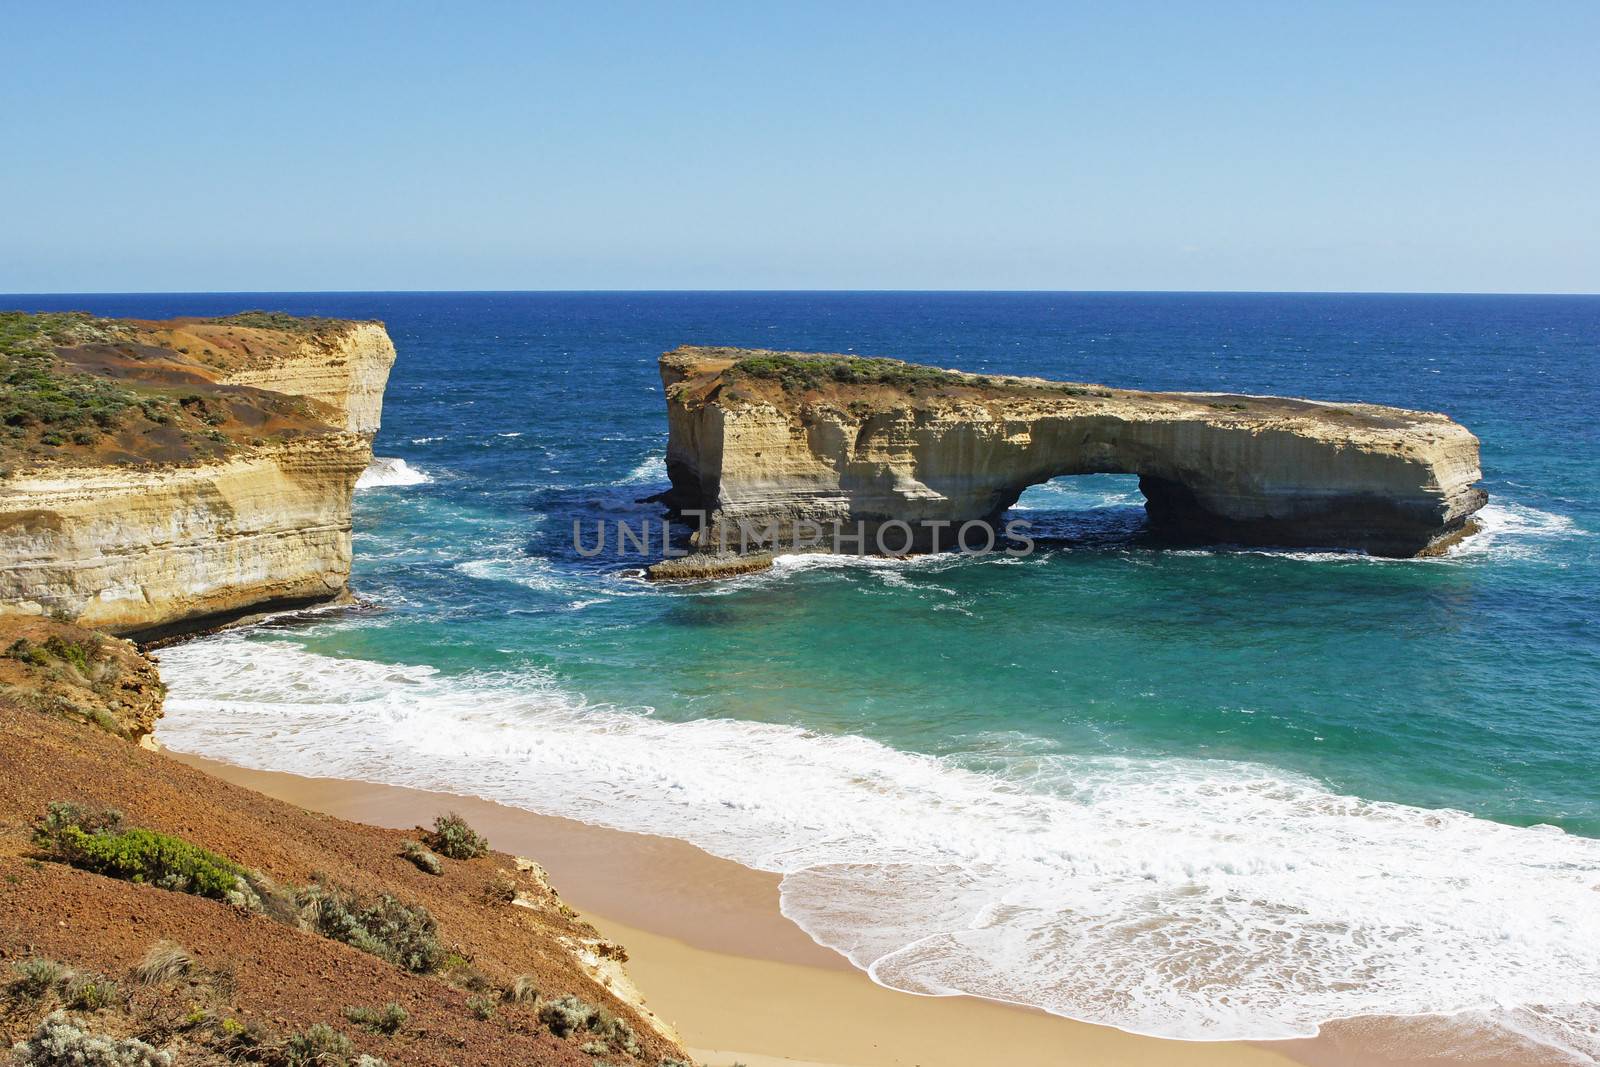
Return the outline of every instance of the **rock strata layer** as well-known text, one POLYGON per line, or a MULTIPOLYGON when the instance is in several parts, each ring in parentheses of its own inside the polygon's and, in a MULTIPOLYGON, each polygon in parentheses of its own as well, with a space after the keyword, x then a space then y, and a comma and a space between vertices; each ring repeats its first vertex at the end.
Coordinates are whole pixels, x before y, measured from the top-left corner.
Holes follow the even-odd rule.
POLYGON ((242 326, 231 320, 175 320, 165 323, 100 322, 112 341, 56 350, 65 374, 91 375, 135 389, 134 429, 108 430, 97 445, 74 449, 68 441, 52 456, 31 455, 0 479, 0 614, 44 615, 144 640, 199 630, 247 615, 333 600, 346 594, 351 561, 351 502, 356 480, 371 460, 371 436, 378 428, 382 391, 395 352, 381 324, 274 318, 281 326, 242 326))
POLYGON ((717 554, 750 546, 752 533, 768 538, 759 548, 829 548, 836 533, 865 533, 865 550, 927 551, 939 537, 947 547, 963 522, 996 523, 1027 487, 1069 474, 1137 474, 1152 528, 1187 540, 1356 550, 1400 558, 1433 552, 1471 530, 1470 517, 1484 504, 1476 437, 1445 415, 1366 404, 1227 394, 1145 392, 1027 378, 981 376, 873 358, 686 346, 663 356, 660 365, 669 416, 668 467, 673 507, 705 514, 693 546, 717 554))

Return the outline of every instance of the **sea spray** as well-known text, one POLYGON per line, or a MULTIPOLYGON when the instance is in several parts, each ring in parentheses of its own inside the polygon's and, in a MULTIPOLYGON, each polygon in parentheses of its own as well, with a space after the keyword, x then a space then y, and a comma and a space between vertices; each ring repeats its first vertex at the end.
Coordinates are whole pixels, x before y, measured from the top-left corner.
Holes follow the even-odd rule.
POLYGON ((403 487, 427 483, 433 480, 430 475, 409 465, 403 458, 391 457, 374 457, 358 478, 355 487, 358 491, 383 487, 403 487))

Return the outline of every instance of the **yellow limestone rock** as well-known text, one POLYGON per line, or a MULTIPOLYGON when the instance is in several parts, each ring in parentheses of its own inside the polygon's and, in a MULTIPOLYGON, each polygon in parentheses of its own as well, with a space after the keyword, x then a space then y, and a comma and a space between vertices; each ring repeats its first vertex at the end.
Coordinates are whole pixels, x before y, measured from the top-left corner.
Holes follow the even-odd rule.
MULTIPOLYGON (((1222 542, 1345 549, 1399 557, 1430 553, 1471 530, 1470 517, 1484 504, 1477 438, 1445 415, 1365 404, 1226 394, 1146 392, 1028 378, 981 376, 882 359, 684 346, 663 356, 660 365, 669 418, 670 504, 706 515, 694 545, 719 557, 742 548, 741 533, 773 532, 778 549, 816 539, 828 551, 836 529, 851 537, 862 524, 869 553, 886 523, 905 523, 912 529, 911 551, 924 551, 939 534, 947 547, 965 521, 995 522, 1027 487, 1065 474, 1138 474, 1152 526, 1185 538, 1222 542)), ((884 538, 898 550, 906 537, 897 528, 884 538)))
POLYGON ((242 327, 227 320, 175 320, 165 323, 123 322, 124 340, 57 351, 78 371, 165 385, 220 412, 232 437, 222 454, 175 453, 169 426, 147 434, 145 455, 121 453, 100 459, 71 454, 22 466, 0 479, 0 614, 44 614, 143 640, 190 631, 251 614, 333 600, 346 595, 351 562, 351 504, 355 481, 368 464, 394 348, 381 324, 326 322, 275 329, 242 327), (285 395, 297 397, 270 437, 259 437, 238 415, 252 398, 251 419, 283 408, 285 395))

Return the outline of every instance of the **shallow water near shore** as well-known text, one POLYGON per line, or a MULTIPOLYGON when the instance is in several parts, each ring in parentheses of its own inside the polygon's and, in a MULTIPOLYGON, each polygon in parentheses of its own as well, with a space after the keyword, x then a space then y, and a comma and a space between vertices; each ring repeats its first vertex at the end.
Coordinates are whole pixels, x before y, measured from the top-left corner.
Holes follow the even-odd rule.
POLYGON ((1600 735, 1599 538, 1600 298, 1074 294, 310 294, 306 295, 14 298, 12 304, 145 316, 266 308, 387 320, 399 350, 376 451, 395 460, 358 494, 355 587, 369 607, 195 641, 161 653, 171 696, 160 736, 170 746, 252 766, 467 792, 531 809, 689 839, 709 851, 783 876, 785 914, 888 985, 920 992, 966 991, 1163 1037, 1264 1039, 1312 1034, 1322 1022, 1354 1015, 1476 1013, 1580 1062, 1600 1054, 1600 784, 1592 770, 1600 735), (1440 560, 1392 562, 1339 553, 1163 549, 1144 540, 1138 486, 1124 477, 1069 478, 1028 491, 1016 513, 1033 521, 1043 551, 1024 559, 942 556, 895 562, 791 557, 769 572, 710 586, 648 587, 623 573, 638 560, 582 559, 571 549, 572 520, 657 518, 643 499, 664 487, 665 418, 654 357, 682 341, 853 351, 960 367, 1158 389, 1214 389, 1390 403, 1449 412, 1483 439, 1486 530, 1440 560))

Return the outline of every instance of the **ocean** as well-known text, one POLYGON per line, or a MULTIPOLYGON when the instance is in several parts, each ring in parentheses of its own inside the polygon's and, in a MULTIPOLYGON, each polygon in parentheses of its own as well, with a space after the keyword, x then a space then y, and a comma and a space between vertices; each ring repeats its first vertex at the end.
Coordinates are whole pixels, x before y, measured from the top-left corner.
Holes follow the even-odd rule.
POLYGON ((1600 1055, 1600 462, 1600 297, 1040 293, 378 293, 9 297, 5 305, 149 317, 261 309, 385 320, 399 350, 375 451, 389 462, 357 492, 354 586, 363 606, 196 640, 161 652, 170 695, 158 736, 167 746, 255 767, 454 791, 619 828, 675 836, 752 867, 781 873, 784 913, 888 986, 924 993, 967 992, 1152 1035, 1196 1039, 1294 1037, 1350 1015, 1454 1015, 1516 1030, 1581 1063, 1600 1055), (667 429, 655 358, 683 342, 887 355, 979 372, 1030 374, 1128 387, 1273 393, 1444 410, 1482 438, 1486 529, 1441 560, 1391 561, 1338 553, 1168 549, 1146 542, 1135 478, 1069 477, 1028 490, 1017 509, 1047 536, 1029 558, 785 559, 772 571, 708 586, 650 587, 627 572, 640 561, 574 553, 571 523, 657 518, 667 429))

